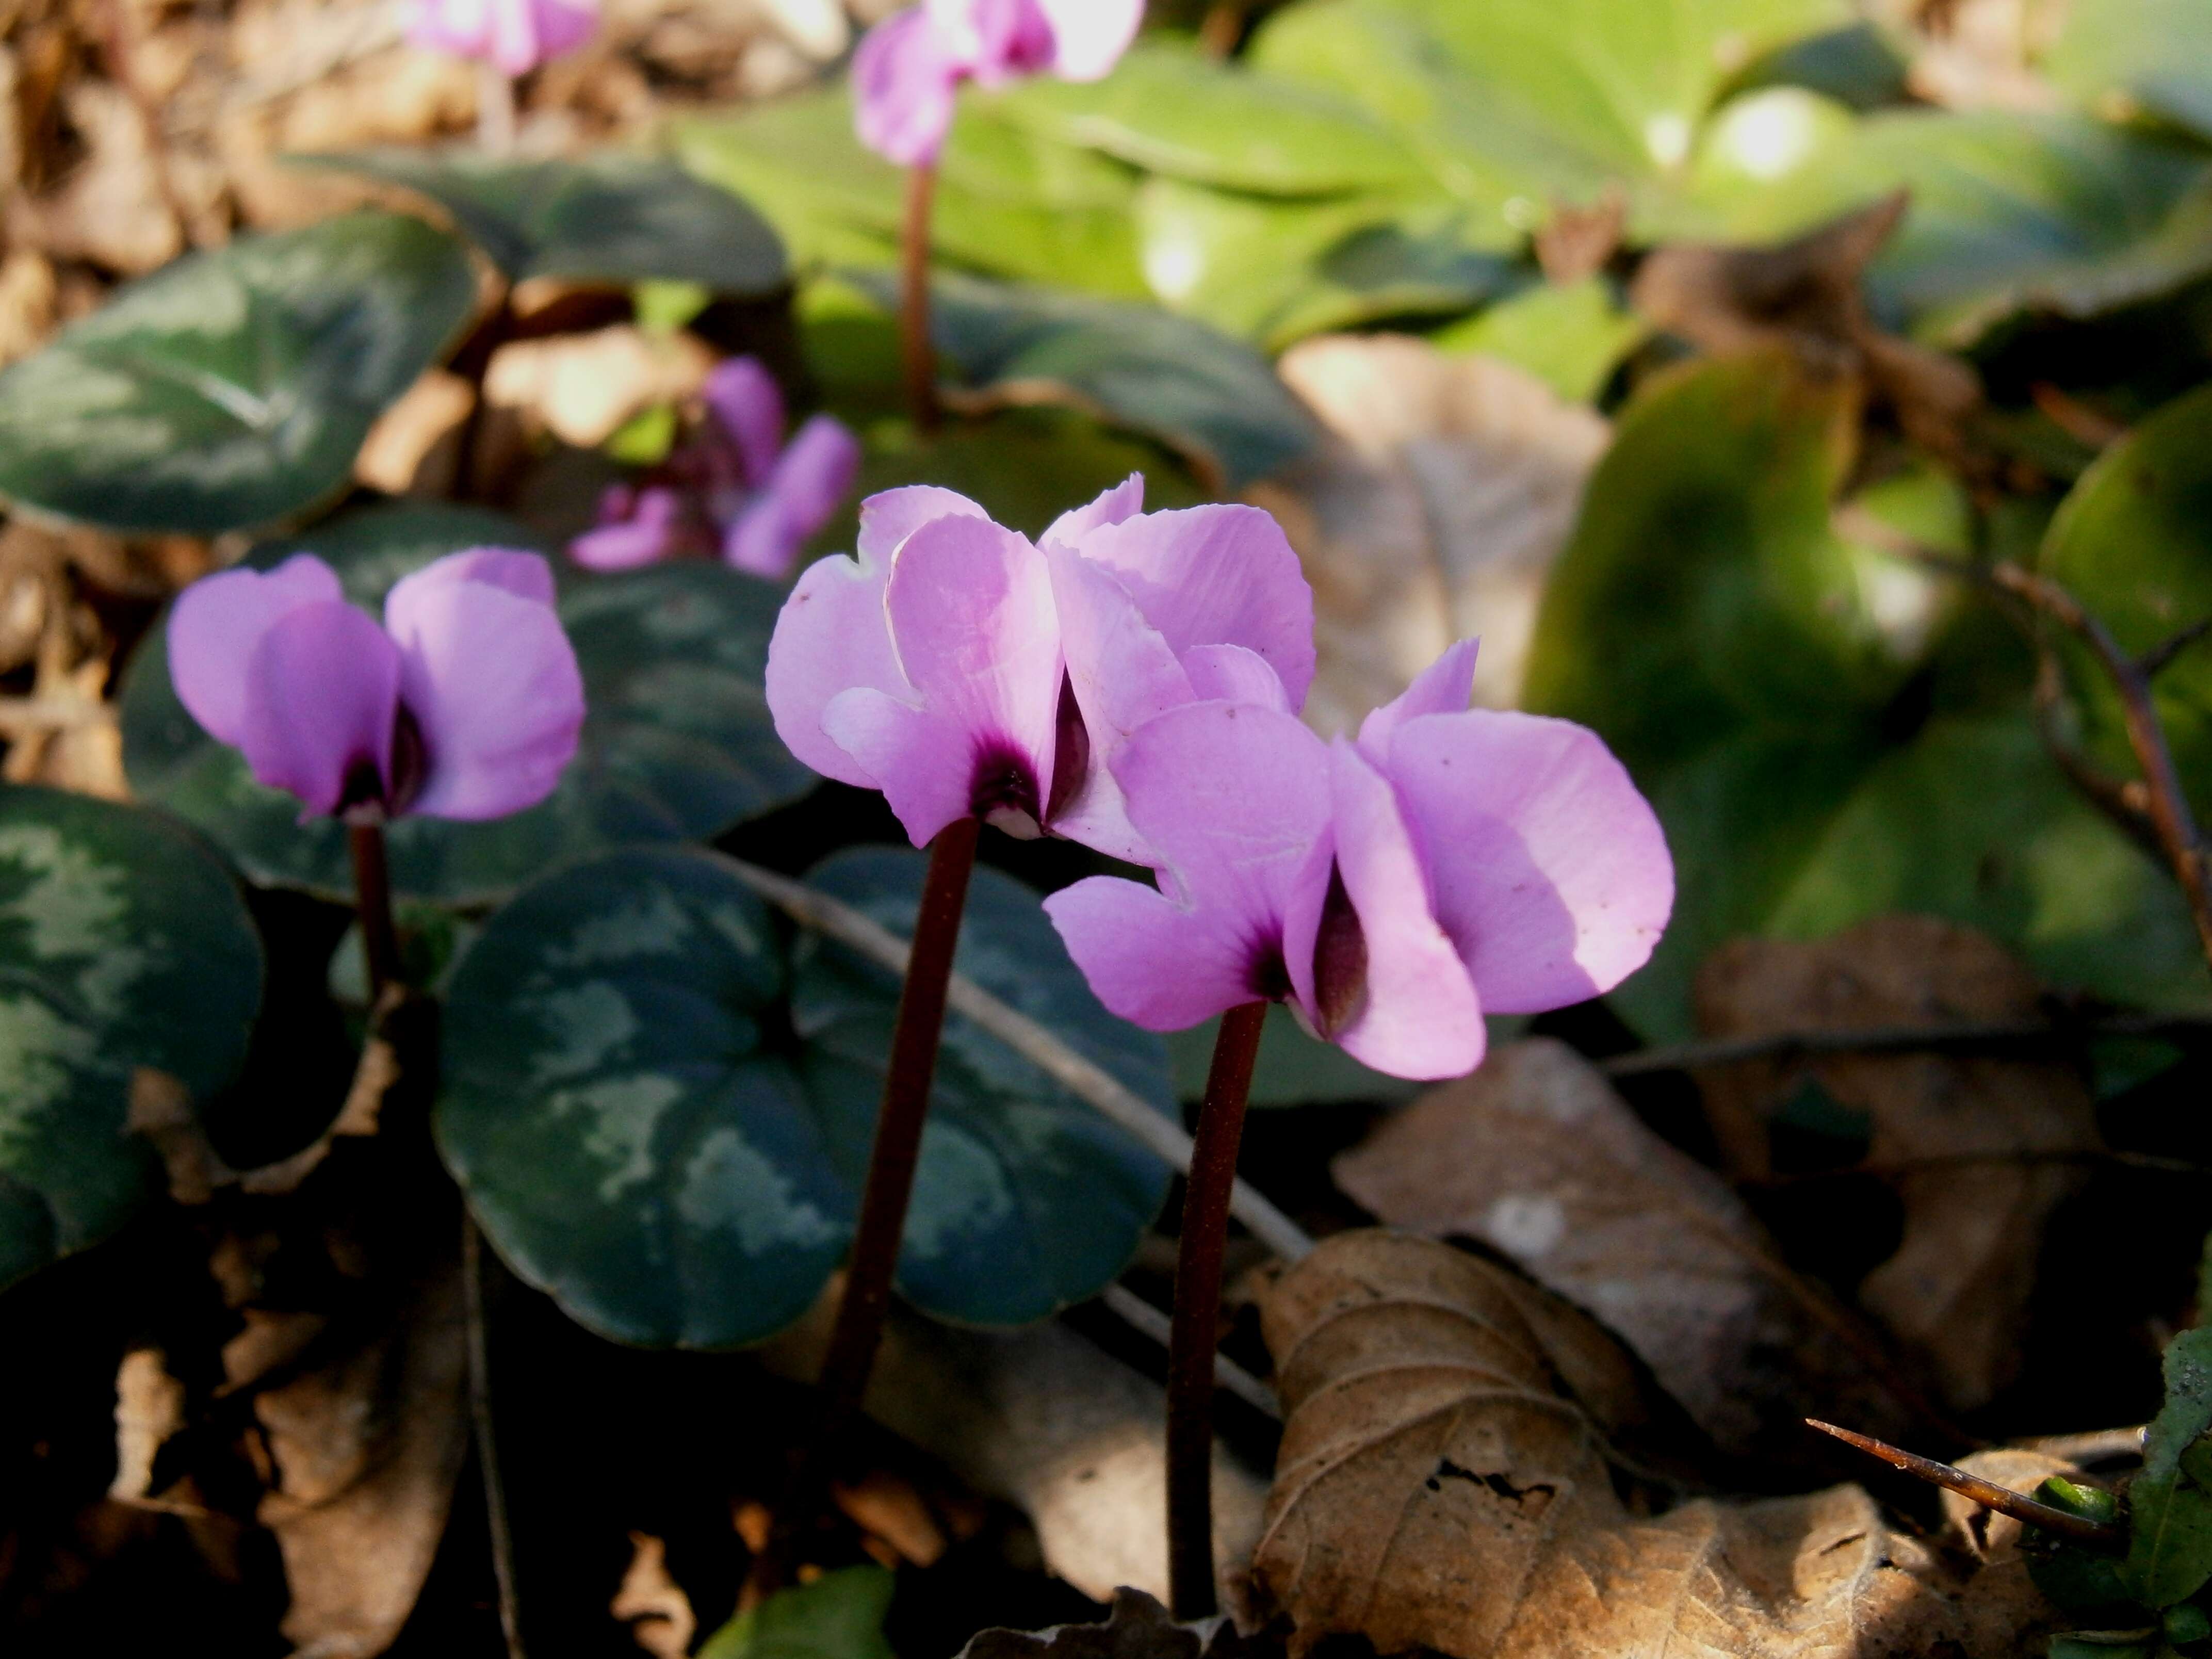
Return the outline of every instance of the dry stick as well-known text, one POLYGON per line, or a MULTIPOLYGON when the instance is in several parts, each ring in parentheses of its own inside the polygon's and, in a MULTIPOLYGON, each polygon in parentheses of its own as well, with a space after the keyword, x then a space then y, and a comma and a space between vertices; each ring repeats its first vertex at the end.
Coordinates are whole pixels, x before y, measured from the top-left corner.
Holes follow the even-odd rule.
MULTIPOLYGON (((1045 1028, 957 973, 951 981, 949 1006, 1011 1047, 1164 1161, 1188 1176, 1192 1166, 1194 1142, 1180 1127, 1097 1065, 1045 1028)), ((848 905, 802 883, 740 860, 731 860, 740 879, 801 925, 854 949, 897 975, 906 973, 909 947, 889 930, 848 905)), ((1297 1261, 1311 1252, 1315 1243, 1295 1222, 1241 1180, 1233 1190, 1230 1212, 1261 1243, 1286 1261, 1297 1261)))
POLYGON ((401 975, 399 948, 392 914, 387 857, 381 821, 348 821, 348 833, 356 883, 357 910, 362 933, 371 1009, 380 1006, 387 988, 399 981, 401 975))
POLYGON ((1173 1614, 1180 1621, 1209 1617, 1216 1611, 1211 1501, 1214 1367, 1224 1258, 1237 1152, 1267 1004, 1255 1001, 1223 1014, 1200 1115, 1182 1219, 1170 1344, 1167 1390, 1167 1501, 1169 1579, 1173 1614))
POLYGON ((481 1233, 464 1205, 462 1225, 463 1268, 471 1418, 483 1486, 500 1620, 508 1659, 526 1659, 521 1634, 511 1528, 499 1468, 491 1400, 481 1233))
POLYGON ((919 432, 935 433, 941 422, 941 410, 936 393, 936 366, 930 331, 929 264, 931 245, 931 223, 935 174, 934 164, 920 163, 909 167, 902 229, 900 325, 902 368, 912 417, 919 432))
MULTIPOLYGON (((1099 1295, 1103 1305, 1133 1329, 1165 1348, 1170 1345, 1173 1326, 1170 1316, 1118 1282, 1108 1285, 1099 1295)), ((1232 1395, 1261 1413, 1279 1422, 1282 1415, 1279 1401, 1272 1388, 1226 1356, 1216 1352, 1212 1367, 1215 1389, 1232 1395)))
POLYGON ((2000 590, 2015 596, 2082 641, 2096 657, 2121 697, 2127 736, 2148 795, 2143 810, 2187 899, 2209 968, 2212 966, 2212 868, 2156 711, 2149 672, 2119 645, 2105 624, 2059 584, 2007 561, 1991 567, 1988 579, 2000 590))
POLYGON ((2110 1017, 2074 1023, 2002 1022, 1796 1031, 1681 1044, 1632 1052, 1597 1062, 1597 1068, 1609 1077, 1621 1078, 1718 1066, 1762 1060, 1833 1054, 1869 1054, 1994 1049, 2066 1044, 2104 1036, 2183 1040, 2212 1036, 2212 1018, 2153 1015, 2110 1017))
POLYGON ((1886 1443, 1809 1417, 1804 1420, 1808 1426, 1841 1441, 1908 1474, 1960 1494, 1988 1509, 2041 1529, 2081 1543, 2111 1549, 2124 1548, 2127 1534, 2124 1527, 2080 1516, 2047 1504, 1948 1465, 1921 1457, 1886 1443))

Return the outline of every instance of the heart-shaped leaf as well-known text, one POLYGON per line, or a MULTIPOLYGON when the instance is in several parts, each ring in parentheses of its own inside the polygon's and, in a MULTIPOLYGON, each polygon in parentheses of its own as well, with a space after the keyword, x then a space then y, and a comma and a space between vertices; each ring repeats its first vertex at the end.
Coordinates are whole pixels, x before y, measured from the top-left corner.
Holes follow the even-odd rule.
MULTIPOLYGON (((1034 1064, 957 1013, 947 1020, 896 1281, 902 1294, 924 1310, 965 1324, 1025 1323, 1093 1295, 1124 1269, 1167 1194, 1168 1168, 1034 1064)), ((988 868, 976 871, 963 918, 957 969, 1049 1030, 1167 1115, 1176 1111, 1167 1057, 1161 1040, 1115 1018, 1097 1001, 1030 890, 988 868)), ((890 974, 811 935, 796 950, 792 1021, 811 1047, 805 1066, 811 1089, 844 1121, 872 1127, 899 988, 890 974)), ((902 937, 911 934, 927 861, 907 849, 856 848, 832 856, 806 878, 902 937)))
MULTIPOLYGON (((767 645, 782 597, 779 589, 712 563, 683 562, 607 578, 564 577, 560 611, 583 671, 588 713, 579 753, 551 798, 526 812, 483 823, 410 817, 391 827, 389 844, 395 887, 404 896, 459 904, 488 902, 560 861, 622 844, 705 838, 805 793, 816 781, 775 738, 762 687, 767 645)), ((126 769, 137 791, 203 827, 252 878, 345 898, 351 886, 343 829, 332 820, 299 823, 296 800, 254 783, 239 754, 207 736, 175 699, 161 626, 155 626, 130 666, 121 698, 126 769)), ((374 608, 397 578, 457 549, 485 544, 532 547, 535 533, 501 515, 471 508, 394 502, 345 515, 305 538, 258 547, 250 562, 264 569, 297 551, 314 551, 340 573, 354 601, 374 608)))
MULTIPOLYGON (((1040 403, 1069 404, 1156 439, 1188 459, 1204 479, 1227 492, 1278 470, 1311 449, 1320 435, 1313 419, 1282 385, 1267 359, 1245 344, 1201 324, 1138 305, 947 275, 933 283, 932 332, 939 351, 967 386, 966 399, 979 409, 1040 403)), ((887 307, 892 301, 889 279, 866 275, 855 278, 887 307)))
POLYGON ((149 1147, 125 1132, 135 1089, 181 1090, 201 1101, 228 1085, 242 1063, 263 990, 262 946, 232 874, 198 838, 166 817, 67 793, 0 785, 0 1285, 112 1234, 159 1185, 149 1147))
POLYGON ((1865 118, 1811 148, 1800 166, 1777 175, 1765 191, 1731 191, 1723 213, 1737 236, 1778 240, 1905 189, 1911 198, 1905 220, 1868 272, 1876 310, 1931 343, 1955 348, 1970 345, 1994 324, 2025 309, 2086 318, 2159 296, 2212 270, 2212 163, 2189 144, 2068 114, 2031 116, 2001 111, 1892 110, 1865 118))
POLYGON ((771 227, 743 200, 665 159, 605 152, 574 160, 515 161, 470 148, 440 149, 386 148, 354 153, 290 158, 298 163, 356 173, 413 191, 439 204, 512 281, 539 276, 617 285, 658 279, 694 282, 717 294, 752 295, 771 293, 784 285, 788 273, 782 245, 771 227))
POLYGON ((1851 19, 1838 0, 1305 0, 1276 13, 1261 28, 1247 55, 1255 68, 1346 99, 1401 136, 1445 191, 1516 232, 1540 224, 1555 202, 1588 204, 1616 186, 1625 193, 1632 225, 1644 230, 1668 217, 1707 113, 1729 80, 1771 48, 1851 19))
MULTIPOLYGON (((2167 404, 2106 450, 2077 482, 2051 525, 2043 551, 2046 568, 2107 625, 2124 648, 2140 656, 2212 618, 2212 387, 2206 386, 2167 404)), ((2212 640, 2200 638, 2175 655, 2154 682, 2156 707, 2198 812, 2212 811, 2212 640)), ((2107 674, 2077 655, 2071 681, 2090 714, 2106 763, 2130 770, 2134 763, 2123 732, 2123 711, 2107 674)))
POLYGON ((2201 136, 2212 139, 2212 55, 2203 46, 2212 37, 2212 0, 2070 0, 2061 32, 2042 60, 2044 72, 2086 106, 2119 120, 2146 113, 2191 128, 2201 136))
MULTIPOLYGON (((1146 293, 1129 222, 1134 186, 1127 169, 1085 149, 1058 143, 966 101, 937 168, 931 237, 936 255, 968 269, 1134 298, 1146 293)), ((854 134, 851 94, 842 87, 763 105, 737 117, 684 121, 672 134, 678 157, 702 179, 746 197, 773 221, 801 264, 885 267, 896 264, 906 186, 903 173, 861 147, 854 134)))
POLYGON ((378 416, 452 346, 474 310, 477 282, 464 244, 412 216, 362 210, 290 232, 243 237, 218 250, 192 255, 119 291, 104 307, 64 328, 44 350, 0 372, 0 491, 21 505, 114 530, 210 534, 284 520, 327 499, 343 487, 362 441, 378 416))
POLYGON ((2178 892, 2156 868, 2074 794, 2039 746, 2029 714, 2030 665, 2015 653, 1992 672, 1980 664, 1982 611, 1957 611, 1940 578, 1834 537, 1829 503, 1850 463, 1840 390, 1805 386, 1781 360, 1752 357, 1698 365, 1662 382, 1631 405, 1587 490, 1580 523, 1547 590, 1531 661, 1528 706, 1589 723, 1614 746, 1659 810, 1677 866, 1677 910, 1652 963, 1614 994, 1615 1002, 1651 1035, 1687 1036, 1689 976, 1710 951, 1738 933, 1820 937, 1889 908, 1924 911, 1981 927, 2008 941, 2046 976, 2121 1000, 2166 1006, 2202 1002, 2203 980, 2178 892))
MULTIPOLYGON (((812 940, 802 941, 787 1017, 784 947, 764 908, 727 863, 701 850, 635 849, 574 865, 536 885, 495 916, 455 971, 449 993, 439 1141, 489 1235, 520 1275, 548 1290, 582 1323, 619 1340, 657 1346, 725 1346, 763 1340, 809 1308, 846 1249, 872 1142, 896 986, 892 977, 812 940)), ((1010 1050, 956 1015, 948 1024, 899 1271, 900 1290, 925 1310, 973 1322, 1021 1323, 1091 1294, 1123 1268, 1165 1194, 1166 1169, 1010 1050)), ((1171 1099, 1158 1042, 1118 1024, 1097 1006, 1028 890, 986 869, 977 872, 963 928, 959 965, 1164 1108, 1171 1099)), ((833 857, 811 879, 890 925, 911 925, 923 861, 909 852, 866 849, 833 857)))

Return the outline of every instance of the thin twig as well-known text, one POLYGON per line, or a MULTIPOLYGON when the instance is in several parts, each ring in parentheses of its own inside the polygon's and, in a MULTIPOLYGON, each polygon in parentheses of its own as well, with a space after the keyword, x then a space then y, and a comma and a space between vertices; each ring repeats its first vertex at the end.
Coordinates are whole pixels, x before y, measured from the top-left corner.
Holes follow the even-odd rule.
MULTIPOLYGON (((1109 1310, 1138 1332, 1164 1347, 1169 1344, 1172 1323, 1170 1316, 1118 1282, 1107 1285, 1099 1299, 1109 1310)), ((1231 1394, 1273 1419, 1280 1421, 1282 1413, 1278 1398, 1270 1386, 1218 1351, 1214 1357, 1214 1382, 1218 1390, 1231 1394)))
POLYGON ((2144 1015, 2107 1017, 2075 1022, 2001 1022, 1797 1031, 1672 1045, 1621 1054, 1597 1062, 1598 1069, 1613 1079, 1721 1066, 1758 1060, 1827 1055, 2063 1048, 2099 1038, 2135 1038, 2185 1042, 2212 1037, 2212 1018, 2201 1016, 2144 1015))
POLYGON ((2190 906, 2209 969, 2212 967, 2212 868, 2155 708, 2150 678, 2099 619, 2058 583, 2007 561, 1990 567, 1988 578, 2001 590, 2014 595, 2081 641, 2094 654, 2121 698, 2127 736, 2148 794, 2145 809, 2190 906))
POLYGON ((462 1249, 471 1419, 483 1486, 501 1624, 508 1659, 527 1659, 521 1632, 512 1533, 497 1455, 489 1374, 488 1330, 485 1307, 482 1237, 471 1215, 463 1207, 462 1249))
POLYGON ((2047 1504, 1948 1465, 1921 1457, 1886 1443, 1809 1417, 1806 1425, 1841 1441, 1906 1474, 1960 1495, 1988 1509, 2045 1531, 2087 1545, 2114 1550, 2124 1547, 2127 1534, 2124 1527, 2074 1514, 2047 1504))
MULTIPOLYGON (((1115 1079, 1052 1033, 957 972, 951 979, 948 1006, 1002 1041, 1178 1170, 1188 1175, 1194 1143, 1181 1128, 1115 1079)), ((904 975, 908 957, 907 943, 861 913, 798 881, 738 860, 731 860, 741 879, 798 922, 867 957, 894 973, 904 975)), ((1312 1238, 1258 1193, 1240 1180, 1232 1194, 1231 1212, 1259 1240, 1287 1262, 1301 1260, 1315 1248, 1312 1238)))
POLYGON ((0 697, 0 733, 30 733, 65 731, 115 723, 115 713, 109 705, 87 697, 0 697))

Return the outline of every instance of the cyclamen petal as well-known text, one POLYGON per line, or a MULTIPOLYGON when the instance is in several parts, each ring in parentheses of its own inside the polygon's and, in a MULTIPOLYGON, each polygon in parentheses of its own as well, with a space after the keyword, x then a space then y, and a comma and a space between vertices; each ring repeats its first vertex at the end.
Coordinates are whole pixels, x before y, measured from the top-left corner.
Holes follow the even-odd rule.
POLYGON ((243 741, 250 699, 248 680, 252 653, 264 634, 286 615, 308 605, 341 601, 343 592, 337 576, 319 557, 296 554, 269 573, 239 568, 209 576, 190 586, 177 599, 166 629, 171 672, 179 698, 197 721, 219 741, 235 747, 243 741))
POLYGON ((1087 505, 1062 514, 1046 531, 1039 544, 1044 546, 1057 543, 1077 547, 1090 531, 1125 521, 1142 513, 1146 482, 1141 473, 1133 473, 1121 483, 1109 488, 1087 505))
POLYGON ((950 131, 956 108, 955 94, 963 69, 945 50, 926 10, 916 6, 892 15, 870 30, 855 50, 851 72, 857 134, 863 144, 896 165, 907 167, 933 165, 950 131))
POLYGON ((1144 0, 1036 0, 1039 8, 1049 21, 1054 40, 1053 73, 1071 82, 1101 80, 1112 70, 1133 40, 1143 17, 1144 0))
POLYGON ((1532 1012, 1571 1004, 1610 990, 1647 960, 1668 921, 1674 897, 1673 865, 1659 821, 1624 769, 1594 733, 1567 721, 1516 713, 1473 710, 1408 720, 1392 737, 1385 766, 1429 860, 1438 920, 1455 941, 1486 1009, 1498 1013, 1532 1012))
POLYGON ((805 422, 776 461, 764 488, 728 530, 722 550, 725 561, 738 568, 773 580, 786 578, 806 542, 835 516, 857 477, 861 459, 860 446, 849 429, 832 416, 818 414, 805 422))
POLYGON ((795 757, 819 774, 862 788, 878 787, 873 777, 823 730, 830 702, 848 690, 866 687, 910 702, 915 696, 892 643, 884 592, 899 550, 917 529, 939 519, 956 516, 988 521, 981 507, 954 492, 929 486, 915 486, 879 494, 862 501, 855 555, 827 556, 807 568, 782 607, 770 644, 765 680, 767 699, 779 736, 795 757))
POLYGON ((782 447, 787 416, 781 388, 759 360, 748 356, 725 359, 708 374, 702 395, 708 410, 736 450, 744 485, 757 489, 769 481, 782 447))
POLYGON ((1479 641, 1468 639, 1454 643, 1397 698, 1368 714, 1358 729, 1358 747, 1374 764, 1383 765, 1395 734, 1403 722, 1424 714, 1456 713, 1467 710, 1471 698, 1479 641))
POLYGON ((258 781, 292 793, 304 804, 301 821, 338 811, 356 796, 374 802, 390 788, 402 669, 399 651, 374 619, 342 600, 331 599, 293 608, 262 634, 246 662, 246 704, 237 744, 258 781))
MULTIPOLYGON (((471 821, 502 817, 535 805, 552 792, 576 750, 586 711, 582 682, 573 650, 549 601, 508 585, 471 579, 466 572, 487 565, 487 550, 453 556, 397 584, 386 602, 387 627, 402 658, 401 698, 418 725, 424 752, 424 781, 408 809, 421 815, 471 821)), ((544 562, 533 555, 502 552, 493 556, 492 569, 524 587, 536 585, 521 573, 544 562)))
POLYGON ((583 568, 605 574, 641 568, 662 561, 676 550, 682 532, 684 503, 677 491, 663 487, 649 487, 632 491, 625 486, 615 486, 603 500, 601 525, 574 539, 568 545, 568 556, 583 568))
POLYGON ((1053 66, 1055 47, 1054 27, 1039 0, 923 0, 934 35, 948 58, 986 88, 1016 76, 1036 73, 1053 66))
POLYGON ((597 6, 584 0, 417 0, 407 27, 408 39, 417 46, 489 62, 508 77, 522 76, 546 61, 575 49, 591 38, 598 26, 597 6))

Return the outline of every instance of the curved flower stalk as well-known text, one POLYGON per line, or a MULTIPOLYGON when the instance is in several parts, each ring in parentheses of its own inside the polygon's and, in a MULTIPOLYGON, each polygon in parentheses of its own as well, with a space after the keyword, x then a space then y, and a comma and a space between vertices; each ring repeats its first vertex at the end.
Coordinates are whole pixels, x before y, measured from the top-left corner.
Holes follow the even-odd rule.
POLYGON ((1648 959, 1673 907, 1672 864, 1656 817, 1595 734, 1564 720, 1468 708, 1476 644, 1455 645, 1401 698, 1369 715, 1356 739, 1324 743, 1284 709, 1261 702, 1200 701, 1170 709, 1132 732, 1111 763, 1132 827, 1153 850, 1159 885, 1092 877, 1045 900, 1047 911, 1102 1002, 1136 1024, 1165 1031, 1224 1016, 1196 1133, 1181 1235, 1170 1355, 1168 1490, 1171 1596, 1180 1619, 1210 1613, 1214 1601, 1210 1492, 1212 1365, 1229 1204, 1247 1096, 1267 1002, 1286 1002, 1308 1028, 1376 1069, 1414 1079, 1446 1078, 1473 1070, 1485 1053, 1484 1013, 1537 1012, 1602 994, 1648 959))
POLYGON ((479 88, 479 131, 488 148, 507 149, 514 137, 513 81, 553 58, 580 47, 598 30, 599 13, 596 0, 414 0, 406 25, 407 38, 416 46, 477 61, 483 67, 479 88))
MULTIPOLYGON (((786 603, 769 648, 766 691, 779 733, 796 757, 826 776, 883 792, 915 845, 932 848, 844 1294, 820 1382, 822 1420, 779 1514, 780 1528, 797 1526, 862 1395, 882 1327, 921 1141, 963 902, 983 823, 1018 836, 1063 835, 1122 857, 1145 857, 1110 767, 1129 733, 1178 704, 1255 690, 1278 709, 1300 703, 1314 673, 1313 600, 1293 551, 1267 514, 1236 505, 1144 514, 1142 477, 1136 476, 1061 518, 1036 543, 992 521, 979 505, 951 491, 922 486, 886 492, 863 502, 856 555, 823 559, 804 573, 786 603)), ((763 1555, 763 1580, 775 1579, 782 1550, 763 1555)))
POLYGON ((300 798, 302 823, 317 816, 342 817, 351 828, 373 975, 381 986, 393 969, 380 824, 408 814, 463 820, 497 818, 535 805, 553 791, 576 749, 586 708, 578 662, 555 611, 550 566, 537 553, 486 548, 452 554, 403 579, 389 592, 380 623, 346 601, 337 574, 312 554, 298 554, 270 572, 236 568, 204 578, 181 594, 167 624, 173 683, 184 706, 214 738, 240 750, 257 781, 300 798))
POLYGON ((1299 707, 1314 673, 1313 600, 1295 554, 1270 516, 1252 507, 1219 505, 1145 514, 1140 474, 1056 521, 1037 543, 995 524, 967 497, 927 486, 893 490, 864 501, 856 555, 823 559, 804 574, 786 604, 769 649, 766 690, 780 736, 797 757, 825 776, 883 792, 917 847, 959 819, 978 817, 1022 838, 1054 833, 1121 858, 1151 861, 1125 811, 1111 763, 1131 732, 1167 709, 1202 698, 1255 696, 1285 710, 1299 707))
POLYGON ((853 487, 861 459, 859 442, 843 424, 825 413, 811 417, 785 443, 787 415, 781 390, 757 359, 728 359, 711 372, 702 392, 706 412, 695 434, 642 483, 614 486, 602 496, 599 526, 570 543, 569 556, 583 567, 603 572, 633 568, 681 555, 718 556, 733 568, 775 581, 788 575, 805 543, 833 517, 853 487))
POLYGON ((908 395, 917 424, 927 429, 935 424, 934 367, 927 331, 927 271, 930 215, 935 167, 953 120, 959 83, 969 79, 988 88, 1044 72, 1073 82, 1101 80, 1112 70, 1133 39, 1143 15, 1143 0, 924 0, 876 24, 856 48, 852 67, 856 132, 866 146, 910 172, 903 234, 902 332, 908 395))

